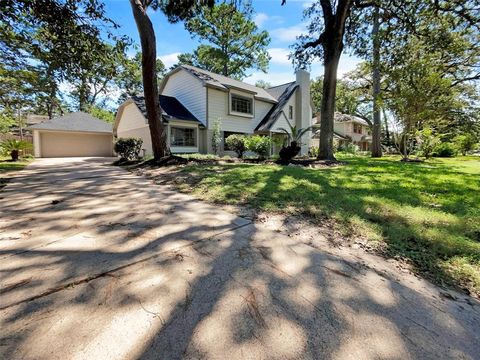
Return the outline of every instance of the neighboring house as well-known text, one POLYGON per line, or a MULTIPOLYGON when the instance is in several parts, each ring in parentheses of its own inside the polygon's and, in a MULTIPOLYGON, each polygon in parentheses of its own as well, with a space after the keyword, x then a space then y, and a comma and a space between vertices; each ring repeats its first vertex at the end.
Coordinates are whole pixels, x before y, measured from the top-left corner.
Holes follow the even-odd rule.
MULTIPOLYGON (((356 116, 336 112, 334 116, 334 140, 341 146, 347 143, 352 143, 358 146, 361 151, 369 151, 371 148, 372 137, 371 136, 371 130, 369 124, 363 119, 356 116)), ((320 130, 317 130, 312 137, 314 145, 318 147, 320 139, 320 130)), ((320 115, 318 112, 317 116, 311 120, 315 123, 320 124, 320 115)))
MULTIPOLYGON (((222 136, 221 153, 228 152, 224 144, 224 139, 232 134, 261 134, 274 137, 281 137, 282 133, 279 128, 289 128, 287 122, 298 127, 307 127, 311 125, 310 77, 308 72, 300 70, 296 73, 296 81, 267 89, 260 88, 246 83, 188 65, 183 65, 176 68, 166 75, 159 89, 163 121, 167 128, 167 140, 173 153, 212 153, 212 131, 215 121, 220 121, 222 136)), ((122 103, 117 112, 113 133, 117 137, 139 137, 143 139, 146 154, 152 154, 151 139, 146 115, 144 98, 135 96, 122 103)), ((310 135, 305 135, 301 153, 307 154, 310 143, 310 135)))
POLYGON ((75 112, 30 126, 28 129, 33 131, 34 157, 105 157, 113 155, 113 140, 112 125, 83 112, 75 112))

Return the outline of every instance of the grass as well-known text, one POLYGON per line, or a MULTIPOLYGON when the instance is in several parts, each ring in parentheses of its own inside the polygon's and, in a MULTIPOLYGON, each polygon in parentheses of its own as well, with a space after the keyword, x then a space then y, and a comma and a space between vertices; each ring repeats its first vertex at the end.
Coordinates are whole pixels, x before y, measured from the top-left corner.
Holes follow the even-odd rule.
POLYGON ((5 186, 9 179, 2 176, 6 174, 6 173, 14 171, 17 171, 22 169, 28 164, 29 160, 22 159, 16 162, 11 161, 11 157, 1 157, 0 155, 0 189, 5 186))
POLYGON ((360 237, 368 239, 388 256, 399 256, 410 261, 416 270, 438 283, 458 286, 480 296, 480 159, 473 157, 460 157, 452 159, 433 159, 423 163, 403 163, 396 157, 373 159, 366 157, 341 157, 348 165, 334 168, 311 169, 270 165, 233 164, 204 166, 194 165, 185 167, 181 170, 199 178, 198 183, 191 189, 198 197, 215 202, 231 204, 246 204, 255 209, 305 214, 315 221, 329 220, 347 237, 360 237))

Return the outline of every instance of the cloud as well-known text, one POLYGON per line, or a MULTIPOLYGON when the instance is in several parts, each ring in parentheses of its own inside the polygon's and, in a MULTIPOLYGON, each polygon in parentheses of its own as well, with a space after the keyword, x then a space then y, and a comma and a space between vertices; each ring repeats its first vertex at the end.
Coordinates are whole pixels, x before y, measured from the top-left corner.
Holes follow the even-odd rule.
POLYGON ((257 26, 258 28, 263 27, 264 24, 268 22, 271 23, 278 24, 276 25, 283 23, 284 20, 283 17, 274 15, 272 16, 268 15, 264 13, 259 13, 254 16, 253 20, 257 26))
POLYGON ((253 85, 259 80, 263 80, 270 84, 274 86, 290 82, 295 80, 295 75, 293 71, 277 72, 270 72, 266 74, 262 72, 256 72, 252 74, 243 81, 253 85))
POLYGON ((307 32, 305 23, 301 23, 288 27, 281 27, 270 31, 271 36, 275 39, 281 42, 288 42, 290 43, 296 40, 296 37, 302 34, 307 32))
POLYGON ((314 0, 308 0, 304 2, 303 1, 302 7, 306 9, 306 8, 310 8, 313 4, 316 1, 314 0))
MULTIPOLYGON (((337 79, 344 78, 345 74, 355 69, 358 64, 362 61, 361 59, 347 54, 343 54, 340 59, 340 60, 337 72, 337 79)), ((310 66, 309 70, 311 74, 311 78, 314 79, 318 77, 323 75, 324 69, 322 62, 319 60, 310 66)))
POLYGON ((176 52, 174 53, 168 54, 159 56, 158 58, 162 61, 167 69, 178 62, 178 55, 182 54, 180 52, 176 52))
POLYGON ((355 69, 356 67, 362 60, 359 58, 345 54, 343 54, 340 59, 337 76, 337 78, 341 78, 347 73, 355 69))
POLYGON ((267 14, 263 13, 260 13, 256 14, 253 20, 258 27, 262 27, 262 26, 269 18, 269 16, 267 14))
POLYGON ((291 61, 288 57, 290 53, 289 49, 283 48, 271 48, 267 50, 271 58, 269 63, 273 63, 281 65, 292 65, 291 61))

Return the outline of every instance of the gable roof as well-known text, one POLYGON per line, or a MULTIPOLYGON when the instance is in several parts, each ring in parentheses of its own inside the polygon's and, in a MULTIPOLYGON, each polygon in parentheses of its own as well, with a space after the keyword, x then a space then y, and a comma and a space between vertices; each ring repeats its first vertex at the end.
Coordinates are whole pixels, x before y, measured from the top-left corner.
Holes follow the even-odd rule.
POLYGON ((73 112, 75 113, 70 113, 64 116, 59 117, 37 124, 30 126, 29 129, 40 130, 65 131, 84 132, 112 133, 112 125, 93 116, 87 113, 81 112, 73 112))
MULTIPOLYGON (((348 114, 344 114, 339 112, 335 112, 334 115, 334 121, 337 122, 353 122, 368 126, 369 126, 368 122, 360 117, 348 114)), ((316 123, 320 123, 319 118, 315 117, 314 118, 316 123)))
POLYGON ((339 112, 335 112, 334 119, 334 121, 341 122, 349 122, 347 121, 358 123, 365 125, 369 125, 367 121, 357 116, 346 114, 344 114, 339 112))
POLYGON ((295 83, 295 81, 293 82, 291 82, 283 84, 265 89, 268 93, 272 95, 274 98, 278 100, 279 98, 292 83, 295 83))
POLYGON ((280 89, 271 88, 272 93, 278 95, 278 102, 270 110, 266 115, 255 128, 255 131, 269 131, 282 113, 284 107, 299 86, 296 82, 292 82, 277 87, 280 89))
MULTIPOLYGON (((164 95, 160 95, 159 98, 163 121, 167 122, 171 119, 174 119, 197 122, 203 125, 202 122, 195 117, 177 98, 169 96, 164 95)), ((133 101, 145 118, 147 118, 147 113, 145 103, 145 98, 142 96, 132 96, 131 99, 133 101)))
MULTIPOLYGON (((334 138, 341 140, 349 140, 349 137, 343 135, 335 131, 333 131, 333 134, 334 138)), ((319 138, 321 130, 319 129, 317 130, 315 130, 312 134, 312 138, 319 138)))
POLYGON ((171 72, 168 76, 182 69, 187 71, 208 86, 220 89, 226 91, 231 88, 242 90, 251 93, 258 99, 274 103, 277 102, 276 98, 270 94, 267 90, 257 87, 253 85, 218 74, 189 65, 180 65, 171 72))

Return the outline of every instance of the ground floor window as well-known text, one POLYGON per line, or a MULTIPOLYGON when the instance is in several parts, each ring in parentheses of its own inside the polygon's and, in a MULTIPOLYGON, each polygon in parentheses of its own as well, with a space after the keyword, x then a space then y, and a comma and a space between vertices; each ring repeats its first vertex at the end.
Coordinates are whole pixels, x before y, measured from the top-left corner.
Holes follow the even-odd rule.
POLYGON ((196 133, 196 129, 194 128, 175 127, 171 127, 170 134, 170 146, 189 147, 195 147, 197 138, 196 133))

